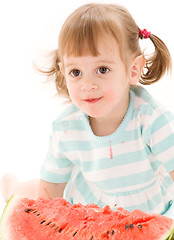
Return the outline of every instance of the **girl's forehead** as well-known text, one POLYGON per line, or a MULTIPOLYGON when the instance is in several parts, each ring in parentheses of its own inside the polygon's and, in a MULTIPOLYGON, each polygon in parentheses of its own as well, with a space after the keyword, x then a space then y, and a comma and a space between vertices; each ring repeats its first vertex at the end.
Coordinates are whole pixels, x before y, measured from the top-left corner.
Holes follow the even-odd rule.
POLYGON ((83 57, 87 56, 100 57, 114 54, 119 53, 120 53, 120 48, 118 43, 117 40, 112 37, 108 36, 103 36, 98 38, 92 49, 91 45, 87 42, 83 42, 85 43, 81 44, 81 48, 80 50, 78 45, 77 48, 79 49, 73 48, 69 49, 69 51, 65 51, 63 55, 63 59, 65 56, 67 60, 68 57, 83 57))
POLYGON ((90 61, 94 63, 101 62, 105 63, 103 62, 113 63, 115 60, 116 59, 120 58, 120 51, 119 46, 116 40, 112 38, 106 37, 108 38, 101 38, 99 39, 96 47, 97 47, 97 50, 98 54, 94 55, 87 46, 84 46, 84 48, 80 55, 73 54, 73 52, 70 54, 66 54, 66 52, 63 56, 63 61, 65 65, 65 67, 72 65, 73 65, 74 62, 79 62, 79 63, 87 61, 90 61))

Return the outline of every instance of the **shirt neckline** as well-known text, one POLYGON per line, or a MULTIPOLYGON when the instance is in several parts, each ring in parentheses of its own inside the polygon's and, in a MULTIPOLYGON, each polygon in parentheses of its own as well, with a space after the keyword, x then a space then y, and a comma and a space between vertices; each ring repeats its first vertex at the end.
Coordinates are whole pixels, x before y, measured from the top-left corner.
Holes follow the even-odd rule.
POLYGON ((105 141, 115 139, 119 137, 123 132, 129 123, 132 117, 134 105, 134 94, 130 89, 129 96, 129 103, 128 108, 123 120, 119 126, 116 130, 116 131, 109 135, 105 136, 98 136, 94 134, 91 128, 89 121, 88 115, 86 113, 82 112, 82 119, 84 120, 84 124, 86 125, 87 130, 91 137, 92 138, 96 140, 101 140, 105 141))

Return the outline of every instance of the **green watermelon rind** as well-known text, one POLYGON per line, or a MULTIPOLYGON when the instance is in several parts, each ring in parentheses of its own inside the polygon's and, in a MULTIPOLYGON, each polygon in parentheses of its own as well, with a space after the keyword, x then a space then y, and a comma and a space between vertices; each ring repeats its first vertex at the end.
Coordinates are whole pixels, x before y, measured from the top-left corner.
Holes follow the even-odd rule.
POLYGON ((0 240, 5 240, 4 236, 1 234, 4 232, 3 229, 4 228, 6 223, 6 219, 8 216, 8 212, 10 212, 10 211, 13 207, 13 206, 17 204, 18 200, 17 202, 17 199, 21 199, 22 198, 16 195, 14 196, 13 194, 9 200, 8 200, 6 205, 3 211, 0 221, 0 240))
POLYGON ((164 239, 167 240, 174 240, 174 225, 173 228, 169 235, 165 237, 168 237, 164 239))
MULTIPOLYGON (((10 240, 10 238, 8 236, 8 232, 6 236, 5 236, 1 234, 7 231, 4 231, 4 228, 6 228, 6 221, 7 223, 6 219, 7 219, 9 215, 8 213, 12 212, 11 211, 11 209, 15 208, 13 207, 18 204, 18 201, 23 197, 16 195, 12 195, 10 199, 8 201, 3 211, 0 221, 0 240, 7 240, 7 238, 10 240)), ((174 220, 173 223, 169 231, 158 240, 174 240, 174 220)))
MULTIPOLYGON (((171 232, 170 232, 168 236, 165 236, 165 240, 174 240, 174 224, 173 227, 171 228, 173 228, 171 232)), ((163 239, 162 238, 162 240, 163 240, 163 239)))

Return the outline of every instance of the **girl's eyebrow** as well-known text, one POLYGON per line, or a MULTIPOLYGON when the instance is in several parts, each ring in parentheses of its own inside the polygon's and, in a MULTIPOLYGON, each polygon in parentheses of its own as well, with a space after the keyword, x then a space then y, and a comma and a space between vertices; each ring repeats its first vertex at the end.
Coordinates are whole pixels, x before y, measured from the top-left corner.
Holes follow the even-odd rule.
MULTIPOLYGON (((97 60, 97 61, 93 63, 98 64, 115 64, 115 61, 113 60, 114 61, 110 60, 97 60)), ((77 64, 75 63, 68 63, 64 66, 67 67, 75 66, 77 64)))
POLYGON ((75 63, 69 63, 65 65, 63 66, 65 67, 70 67, 75 65, 75 63))
POLYGON ((113 60, 99 60, 95 62, 98 63, 103 63, 108 64, 106 63, 110 64, 114 64, 116 62, 113 60))

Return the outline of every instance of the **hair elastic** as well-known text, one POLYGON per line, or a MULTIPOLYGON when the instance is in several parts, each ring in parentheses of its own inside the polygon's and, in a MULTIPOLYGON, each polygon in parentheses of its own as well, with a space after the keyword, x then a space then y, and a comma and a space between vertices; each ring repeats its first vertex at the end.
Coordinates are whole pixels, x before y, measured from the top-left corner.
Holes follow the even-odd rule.
POLYGON ((151 32, 149 32, 145 29, 141 30, 140 31, 139 36, 141 39, 145 39, 149 38, 149 37, 151 34, 151 32))

